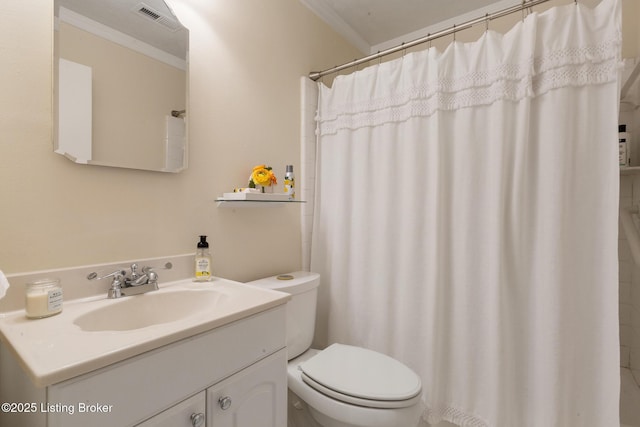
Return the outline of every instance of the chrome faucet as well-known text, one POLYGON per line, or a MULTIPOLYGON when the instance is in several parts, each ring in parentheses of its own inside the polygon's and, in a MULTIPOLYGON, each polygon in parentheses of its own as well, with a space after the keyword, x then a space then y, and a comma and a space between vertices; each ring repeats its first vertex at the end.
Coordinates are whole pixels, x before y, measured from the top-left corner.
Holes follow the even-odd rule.
MULTIPOLYGON (((101 280, 107 278, 112 277, 111 287, 108 291, 107 297, 111 299, 142 294, 148 292, 158 290, 158 276, 153 267, 142 267, 142 273, 137 272, 139 267, 135 262, 130 267, 130 272, 121 269, 100 277, 98 276, 97 272, 93 272, 88 275, 86 279, 93 280, 101 280)), ((163 268, 168 269, 172 269, 172 264, 168 261, 163 268)))
POLYGON ((130 274, 127 276, 125 276, 125 287, 132 287, 144 285, 150 283, 157 283, 157 274, 153 271, 152 267, 142 267, 142 274, 138 274, 138 265, 134 262, 130 267, 130 274))

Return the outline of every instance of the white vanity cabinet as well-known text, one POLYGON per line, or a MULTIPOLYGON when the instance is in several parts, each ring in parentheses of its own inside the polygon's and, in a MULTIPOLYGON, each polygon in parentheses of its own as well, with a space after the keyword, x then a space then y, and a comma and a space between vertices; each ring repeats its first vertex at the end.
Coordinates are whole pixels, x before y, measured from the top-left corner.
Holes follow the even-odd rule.
POLYGON ((286 350, 283 349, 277 353, 240 372, 208 389, 206 394, 207 402, 207 427, 284 427, 287 423, 285 409, 287 396, 286 371, 283 376, 282 366, 287 364, 286 350))
POLYGON ((0 354, 0 397, 3 402, 33 402, 38 408, 31 414, 0 413, 0 425, 15 427, 87 427, 163 426, 252 427, 286 427, 286 366, 285 303, 259 313, 169 344, 74 378, 42 388, 35 387, 3 344, 0 354), (223 397, 230 397, 229 405, 225 411, 218 401, 223 397), (192 419, 192 414, 204 413, 206 422, 198 424, 202 418, 192 419))
POLYGON ((283 375, 282 367, 286 362, 286 350, 283 349, 275 353, 198 394, 150 418, 135 427, 285 427, 287 422, 285 412, 282 408, 286 407, 287 391, 286 379, 283 375))
POLYGON ((206 417, 206 393, 202 392, 154 416, 148 420, 138 425, 137 427, 205 427, 206 417))

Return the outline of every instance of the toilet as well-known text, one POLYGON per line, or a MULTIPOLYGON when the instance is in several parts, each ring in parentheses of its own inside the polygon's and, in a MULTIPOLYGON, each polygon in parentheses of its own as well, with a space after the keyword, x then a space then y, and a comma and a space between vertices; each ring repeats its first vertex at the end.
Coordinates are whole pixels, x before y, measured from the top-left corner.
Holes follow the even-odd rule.
POLYGON ((317 291, 320 281, 320 274, 307 272, 295 272, 253 281, 246 284, 292 294, 292 298, 287 304, 288 389, 307 405, 302 405, 297 401, 288 403, 298 409, 307 408, 314 421, 322 427, 416 427, 419 421, 421 412, 421 381, 417 374, 400 362, 386 355, 364 348, 336 343, 323 350, 311 349, 315 326, 317 291))

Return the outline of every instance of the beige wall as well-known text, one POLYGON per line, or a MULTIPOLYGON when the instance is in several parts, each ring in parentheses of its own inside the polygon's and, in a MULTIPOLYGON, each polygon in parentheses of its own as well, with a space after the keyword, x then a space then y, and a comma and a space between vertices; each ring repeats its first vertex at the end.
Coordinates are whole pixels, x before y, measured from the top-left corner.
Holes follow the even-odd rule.
POLYGON ((0 9, 0 94, 0 270, 10 273, 193 252, 199 234, 209 234, 215 274, 233 279, 246 280, 301 268, 299 206, 270 209, 218 209, 213 199, 236 186, 245 185, 252 166, 265 162, 274 167, 281 183, 286 163, 299 166, 299 77, 313 70, 351 59, 360 55, 296 0, 254 0, 232 1, 172 0, 172 6, 190 31, 190 143, 189 169, 178 175, 78 165, 52 152, 52 89, 53 0, 4 0, 0 9))
MULTIPOLYGON (((190 143, 189 169, 178 175, 78 165, 52 152, 52 6, 53 0, 4 0, 0 9, 0 105, 0 270, 10 273, 193 252, 199 234, 210 235, 214 273, 231 279, 246 280, 301 268, 299 207, 291 206, 274 209, 216 209, 214 197, 244 183, 253 164, 267 163, 274 167, 281 181, 286 163, 299 166, 299 76, 361 56, 296 0, 254 0, 232 1, 212 0, 171 0, 177 14, 190 29, 190 143)), ((625 56, 638 51, 640 36, 633 26, 629 37, 629 24, 625 28, 625 46, 633 39, 631 48, 625 47, 625 56)), ((625 22, 629 22, 629 10, 637 10, 636 0, 624 0, 625 22)))

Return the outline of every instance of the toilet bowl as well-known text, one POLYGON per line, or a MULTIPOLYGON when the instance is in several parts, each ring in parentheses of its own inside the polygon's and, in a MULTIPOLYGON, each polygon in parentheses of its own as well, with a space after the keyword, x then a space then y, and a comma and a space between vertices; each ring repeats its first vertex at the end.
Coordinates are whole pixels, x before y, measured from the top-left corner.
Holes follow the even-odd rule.
MULTIPOLYGON (((320 277, 317 273, 295 272, 258 280, 247 284, 290 293, 292 298, 287 304, 287 322, 288 386, 291 392, 305 403, 312 418, 322 427, 413 427, 418 424, 422 410, 420 400, 422 388, 420 378, 409 368, 391 357, 368 349, 336 343, 323 350, 310 349, 314 333, 317 292, 320 277)), ((295 402, 288 402, 298 410, 303 406, 295 402)))

